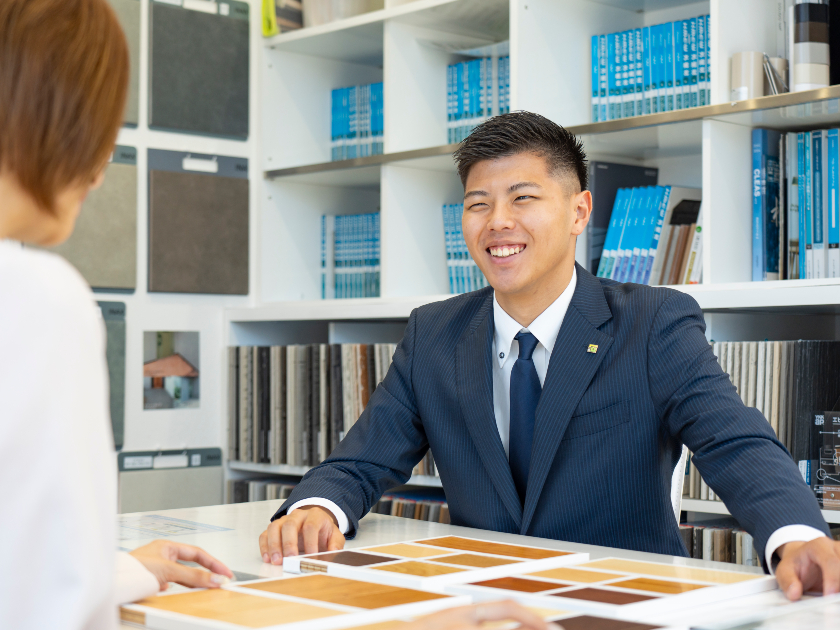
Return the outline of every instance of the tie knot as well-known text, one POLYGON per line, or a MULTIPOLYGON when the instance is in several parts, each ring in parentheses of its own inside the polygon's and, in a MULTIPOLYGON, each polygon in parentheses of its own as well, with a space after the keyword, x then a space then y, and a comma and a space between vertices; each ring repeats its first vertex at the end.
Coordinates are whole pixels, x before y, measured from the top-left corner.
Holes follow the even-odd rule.
POLYGON ((538 341, 532 333, 528 332, 520 332, 514 337, 519 343, 519 358, 528 361, 532 360, 532 355, 538 343, 538 341))

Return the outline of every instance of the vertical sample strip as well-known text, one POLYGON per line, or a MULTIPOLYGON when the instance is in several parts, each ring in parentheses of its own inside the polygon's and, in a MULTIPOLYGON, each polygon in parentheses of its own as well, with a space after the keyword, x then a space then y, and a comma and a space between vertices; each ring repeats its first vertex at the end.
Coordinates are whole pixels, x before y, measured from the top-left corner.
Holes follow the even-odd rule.
POLYGON ((128 45, 130 60, 130 75, 128 93, 124 118, 125 124, 137 126, 139 119, 139 78, 141 5, 140 0, 108 0, 116 15, 124 31, 128 45))
POLYGON ((248 293, 249 223, 249 188, 247 159, 182 153, 149 149, 149 292, 166 292, 244 295, 248 293))
POLYGON ((152 0, 150 4, 150 86, 149 127, 244 139, 249 134, 249 7, 247 3, 232 1, 219 2, 214 13, 207 13, 152 0))
POLYGON ((116 450, 120 450, 124 442, 125 396, 126 354, 126 305, 121 302, 98 302, 105 322, 106 334, 106 354, 109 377, 109 389, 110 412, 114 441, 116 450))
POLYGON ((98 190, 92 191, 84 203, 72 236, 65 242, 51 249, 73 265, 94 289, 134 290, 136 286, 137 230, 137 155, 134 147, 116 146, 103 183, 98 190))

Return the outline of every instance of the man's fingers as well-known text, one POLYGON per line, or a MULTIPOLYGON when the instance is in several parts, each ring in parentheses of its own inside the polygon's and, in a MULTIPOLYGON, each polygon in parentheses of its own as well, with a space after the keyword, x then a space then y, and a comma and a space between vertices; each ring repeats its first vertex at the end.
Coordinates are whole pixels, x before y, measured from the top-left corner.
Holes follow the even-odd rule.
POLYGON ((341 533, 337 527, 333 526, 330 534, 326 548, 329 551, 335 551, 343 549, 346 541, 345 537, 341 533))
POLYGON ((179 543, 173 543, 176 547, 177 558, 180 560, 195 562, 208 569, 213 573, 231 578, 234 575, 226 565, 201 548, 190 545, 179 543))
POLYGON ((298 543, 298 539, 301 523, 302 511, 296 511, 291 515, 285 517, 280 528, 280 533, 281 553, 272 553, 271 560, 272 564, 282 564, 282 557, 291 556, 295 556, 299 554, 298 543))
POLYGON ((282 527, 288 519, 285 517, 276 520, 270 524, 267 530, 267 552, 268 558, 266 561, 274 564, 278 564, 282 563, 283 552, 282 545, 282 527))
POLYGON ((263 560, 263 562, 267 563, 270 561, 270 557, 268 553, 268 529, 260 535, 259 540, 259 544, 260 554, 263 560))
POLYGON ((779 587, 785 594, 789 600, 796 601, 801 597, 803 590, 803 586, 796 572, 796 565, 793 561, 785 562, 784 561, 779 563, 775 574, 779 587))
POLYGON ((840 592, 840 557, 838 557, 837 547, 836 543, 827 538, 821 540, 813 546, 809 548, 808 558, 819 567, 821 572, 823 593, 825 595, 830 595, 840 592))
POLYGON ((326 527, 326 523, 315 518, 313 514, 307 514, 308 518, 304 521, 300 530, 300 534, 303 545, 303 553, 308 554, 319 553, 319 544, 320 534, 322 527, 326 527))

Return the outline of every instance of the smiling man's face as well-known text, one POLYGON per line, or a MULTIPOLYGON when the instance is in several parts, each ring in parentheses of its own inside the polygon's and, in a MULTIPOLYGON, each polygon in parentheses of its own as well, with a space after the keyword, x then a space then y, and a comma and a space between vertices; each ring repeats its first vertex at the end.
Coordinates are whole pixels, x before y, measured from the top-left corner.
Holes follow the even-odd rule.
POLYGON ((465 240, 471 255, 497 294, 501 304, 503 298, 557 292, 558 297, 570 279, 574 260, 575 239, 583 230, 588 222, 591 197, 588 191, 580 192, 573 176, 551 173, 544 158, 532 153, 523 153, 511 156, 478 162, 471 167, 465 183, 464 213, 462 221, 465 240))

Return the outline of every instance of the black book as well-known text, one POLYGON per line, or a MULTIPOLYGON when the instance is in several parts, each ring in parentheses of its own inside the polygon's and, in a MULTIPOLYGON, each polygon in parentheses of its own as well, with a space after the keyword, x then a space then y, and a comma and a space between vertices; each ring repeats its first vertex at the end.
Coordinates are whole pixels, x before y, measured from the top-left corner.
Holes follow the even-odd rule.
POLYGON ((812 413, 811 437, 810 485, 821 508, 832 510, 840 510, 840 411, 826 411, 812 413))
POLYGON ((233 481, 233 492, 232 503, 243 503, 248 502, 248 491, 249 493, 248 481, 245 480, 233 481))
POLYGON ((369 399, 378 384, 376 380, 376 345, 367 345, 367 358, 368 387, 369 399))
POLYGON ((234 460, 238 458, 239 446, 239 351, 238 347, 230 346, 228 350, 228 405, 229 425, 228 448, 228 458, 234 460))
POLYGON ((811 461, 811 429, 814 411, 832 409, 840 395, 840 341, 798 341, 794 347, 795 363, 793 377, 792 412, 793 430, 792 434, 791 453, 805 480, 809 480, 809 469, 811 461))
POLYGON ((342 345, 333 343, 330 347, 330 432, 328 444, 328 450, 331 454, 342 438, 344 428, 343 407, 342 370, 342 345))
POLYGON ((693 544, 693 527, 689 525, 680 525, 679 528, 681 537, 686 550, 690 555, 693 544))
POLYGON ((269 450, 269 441, 271 425, 270 390, 271 385, 270 368, 270 347, 260 347, 259 351, 260 367, 260 419, 259 462, 266 463, 270 463, 269 450))
POLYGON ((693 534, 693 542, 691 550, 691 558, 702 559, 703 557, 703 534, 706 527, 700 526, 694 526, 692 534, 693 534))
POLYGON ((313 466, 319 463, 318 450, 318 438, 320 427, 320 406, 321 402, 320 393, 320 344, 311 344, 309 347, 308 357, 310 362, 309 366, 310 382, 310 411, 308 419, 308 440, 306 446, 308 453, 308 465, 313 466))

